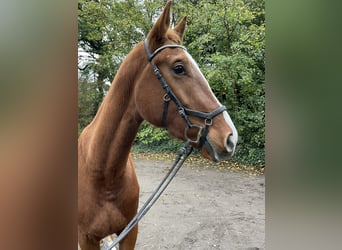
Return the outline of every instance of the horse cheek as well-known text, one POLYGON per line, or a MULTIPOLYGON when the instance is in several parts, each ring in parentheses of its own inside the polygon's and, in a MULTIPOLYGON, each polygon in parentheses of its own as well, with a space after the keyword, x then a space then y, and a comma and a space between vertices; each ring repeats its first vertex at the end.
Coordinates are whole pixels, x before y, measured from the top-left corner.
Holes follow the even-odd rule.
POLYGON ((163 104, 162 100, 162 94, 158 93, 157 94, 155 90, 151 90, 147 87, 144 89, 137 89, 135 97, 136 104, 136 108, 138 112, 143 119, 156 126, 159 127, 161 126, 162 112, 162 108, 163 104), (160 98, 156 97, 157 96, 161 96, 160 98))

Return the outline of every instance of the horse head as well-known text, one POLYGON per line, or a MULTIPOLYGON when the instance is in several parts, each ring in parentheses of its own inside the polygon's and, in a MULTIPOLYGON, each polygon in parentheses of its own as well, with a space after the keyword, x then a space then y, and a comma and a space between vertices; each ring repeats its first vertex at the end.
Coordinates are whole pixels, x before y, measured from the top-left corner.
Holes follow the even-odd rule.
POLYGON ((174 28, 170 28, 170 15, 171 1, 169 1, 157 21, 152 28, 147 37, 144 43, 145 51, 145 61, 151 63, 145 63, 136 84, 135 91, 136 106, 141 117, 156 126, 161 127, 165 127, 172 136, 182 140, 190 140, 192 145, 196 148, 200 148, 203 157, 216 161, 228 159, 232 157, 235 151, 238 135, 237 131, 228 113, 225 108, 218 100, 213 93, 206 79, 201 72, 197 64, 191 56, 182 45, 184 33, 186 25, 186 16, 174 28))

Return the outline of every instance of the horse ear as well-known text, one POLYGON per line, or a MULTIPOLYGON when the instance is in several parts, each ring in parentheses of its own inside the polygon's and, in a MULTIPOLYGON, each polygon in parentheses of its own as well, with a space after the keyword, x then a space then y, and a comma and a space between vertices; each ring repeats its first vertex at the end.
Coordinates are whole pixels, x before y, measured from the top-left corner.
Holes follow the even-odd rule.
POLYGON ((161 42, 165 37, 166 33, 170 26, 170 12, 172 0, 169 0, 166 5, 162 13, 156 22, 153 26, 151 30, 148 35, 148 39, 150 44, 152 45, 153 41, 161 42))
POLYGON ((173 30, 178 34, 181 40, 182 41, 183 41, 184 33, 186 25, 187 17, 186 15, 176 26, 173 30))

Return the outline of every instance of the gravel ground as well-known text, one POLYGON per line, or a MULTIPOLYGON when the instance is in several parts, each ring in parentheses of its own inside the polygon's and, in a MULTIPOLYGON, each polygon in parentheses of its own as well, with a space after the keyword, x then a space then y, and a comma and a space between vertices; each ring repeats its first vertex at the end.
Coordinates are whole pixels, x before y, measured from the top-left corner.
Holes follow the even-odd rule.
MULTIPOLYGON (((136 250, 171 249, 194 249, 198 250, 217 249, 227 250, 244 249, 252 250, 265 249, 265 181, 264 175, 252 176, 236 171, 232 171, 227 168, 217 168, 215 164, 205 166, 191 162, 182 168, 161 197, 141 221, 139 225, 139 231, 136 250)), ((168 160, 148 160, 140 157, 134 160, 140 185, 140 206, 145 202, 164 176, 172 162, 168 160)))

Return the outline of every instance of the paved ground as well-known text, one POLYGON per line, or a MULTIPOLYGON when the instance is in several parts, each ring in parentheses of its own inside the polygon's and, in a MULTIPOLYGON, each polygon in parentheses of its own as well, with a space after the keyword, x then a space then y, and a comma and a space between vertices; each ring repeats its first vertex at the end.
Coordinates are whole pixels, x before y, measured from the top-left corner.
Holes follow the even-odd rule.
MULTIPOLYGON (((139 232, 136 250, 171 249, 179 250, 188 249, 202 250, 215 249, 229 250, 244 249, 265 249, 265 197, 264 176, 249 176, 245 174, 230 171, 226 169, 218 169, 214 165, 207 168, 192 163, 192 165, 187 165, 182 168, 165 192, 142 220, 139 225, 139 232)), ((172 162, 170 161, 135 159, 136 168, 141 188, 140 205, 146 200, 164 176, 172 162)))

